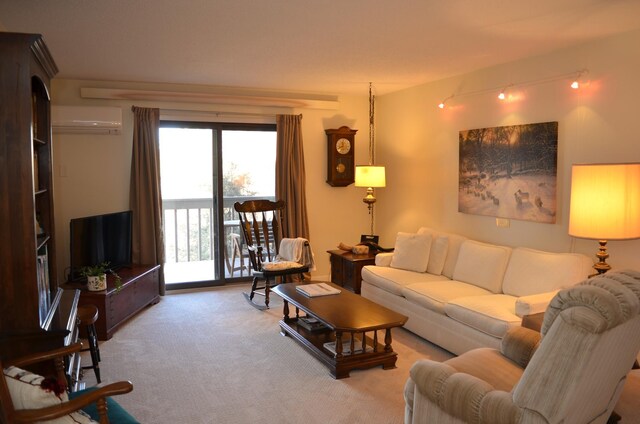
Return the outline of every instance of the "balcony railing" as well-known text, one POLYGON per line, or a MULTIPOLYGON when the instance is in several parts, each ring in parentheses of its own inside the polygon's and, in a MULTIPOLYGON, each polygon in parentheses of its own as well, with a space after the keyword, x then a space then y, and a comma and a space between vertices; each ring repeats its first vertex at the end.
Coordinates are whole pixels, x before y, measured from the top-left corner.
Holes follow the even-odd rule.
MULTIPOLYGON (((214 245, 213 204, 213 199, 201 198, 190 199, 173 199, 163 200, 163 212, 165 232, 165 254, 167 262, 182 262, 215 261, 214 245)), ((238 217, 233 207, 233 203, 256 199, 264 199, 275 200, 275 197, 257 196, 232 196, 223 198, 224 242, 225 256, 231 249, 229 235, 234 232, 239 234, 239 224, 238 217)))

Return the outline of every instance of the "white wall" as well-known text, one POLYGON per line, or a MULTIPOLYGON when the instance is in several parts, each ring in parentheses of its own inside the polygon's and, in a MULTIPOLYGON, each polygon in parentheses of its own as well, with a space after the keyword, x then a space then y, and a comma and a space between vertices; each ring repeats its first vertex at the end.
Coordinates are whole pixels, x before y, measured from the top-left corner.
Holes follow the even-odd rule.
MULTIPOLYGON (((52 93, 53 105, 78 105, 121 106, 123 111, 123 131, 121 136, 95 135, 54 135, 54 167, 56 228, 59 278, 64 278, 65 270, 69 265, 69 220, 73 218, 128 209, 133 124, 131 105, 172 109, 190 107, 182 103, 166 103, 139 101, 82 99, 79 94, 81 87, 136 88, 154 90, 176 90, 175 86, 93 81, 54 79, 52 93)), ((359 130, 356 136, 356 163, 367 163, 368 116, 367 84, 363 84, 363 96, 339 97, 339 110, 289 109, 262 109, 266 113, 303 113, 303 134, 307 180, 307 205, 310 218, 310 239, 315 255, 317 271, 312 274, 318 278, 328 276, 330 268, 327 250, 332 249, 340 242, 353 243, 358 241, 361 233, 367 232, 369 222, 366 208, 361 200, 365 190, 351 186, 343 188, 333 188, 326 183, 326 168, 327 144, 324 130, 345 125, 359 130)), ((221 110, 219 106, 197 105, 193 107, 221 110)))
MULTIPOLYGON (((378 228, 385 246, 392 244, 398 231, 415 231, 421 226, 428 226, 465 235, 479 240, 513 246, 525 246, 552 251, 577 251, 593 256, 597 250, 597 241, 573 239, 567 235, 571 164, 579 163, 640 162, 640 138, 638 130, 638 97, 640 93, 640 30, 620 36, 447 79, 379 97, 377 104, 377 162, 387 166, 387 188, 378 191, 378 228), (458 131, 467 129, 542 122, 559 121, 557 188, 557 219, 555 225, 511 220, 509 228, 496 228, 495 218, 458 213, 458 131), (590 86, 578 91, 569 89, 567 80, 516 87, 521 101, 500 103, 495 92, 451 99, 445 111, 435 107, 440 101, 453 93, 469 93, 522 81, 533 81, 576 71, 583 68, 589 69, 590 86)), ((609 241, 610 264, 615 268, 629 267, 640 270, 640 241, 609 241)))
MULTIPOLYGON (((572 163, 640 161, 640 141, 635 128, 637 115, 636 97, 640 94, 640 82, 636 75, 640 65, 640 30, 631 33, 542 56, 519 61, 376 97, 376 162, 387 166, 387 187, 376 191, 376 230, 383 246, 393 246, 397 231, 413 231, 424 225, 459 233, 480 240, 514 246, 525 246, 552 251, 578 251, 592 256, 597 251, 597 241, 573 239, 567 235, 570 173, 572 163), (559 121, 557 223, 548 224, 511 220, 509 228, 497 228, 493 217, 457 213, 458 132, 465 129, 540 122, 559 121), (575 91, 568 89, 566 81, 526 86, 519 89, 522 101, 500 104, 493 93, 452 99, 450 109, 440 110, 435 105, 452 93, 468 92, 567 73, 588 67, 591 84, 585 90, 575 91)), ((166 108, 183 108, 186 104, 81 99, 80 87, 138 88, 175 90, 175 86, 54 79, 52 96, 54 105, 88 105, 119 106, 123 107, 124 129, 120 136, 54 135, 54 164, 58 266, 61 276, 68 265, 69 246, 68 227, 70 218, 127 209, 128 203, 132 130, 131 105, 166 108)), ((329 264, 326 252, 339 242, 354 243, 369 229, 369 218, 362 200, 365 190, 355 187, 333 188, 326 184, 326 138, 324 129, 345 125, 359 130, 356 136, 356 163, 367 163, 368 117, 367 85, 363 83, 363 96, 341 97, 339 110, 272 110, 281 113, 304 113, 303 124, 308 207, 311 237, 318 267, 314 275, 319 278, 329 275, 329 264)), ((640 270, 640 241, 609 241, 610 262, 615 268, 630 267, 640 270)))

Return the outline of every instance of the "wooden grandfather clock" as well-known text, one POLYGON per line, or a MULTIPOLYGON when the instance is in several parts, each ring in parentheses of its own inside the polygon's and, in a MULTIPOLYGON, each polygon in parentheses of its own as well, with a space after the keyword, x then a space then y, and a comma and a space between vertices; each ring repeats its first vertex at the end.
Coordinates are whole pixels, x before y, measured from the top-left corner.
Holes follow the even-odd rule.
POLYGON ((326 129, 328 146, 327 150, 328 154, 327 161, 327 183, 334 187, 343 187, 354 183, 355 177, 355 135, 357 131, 344 126, 337 129, 326 129))

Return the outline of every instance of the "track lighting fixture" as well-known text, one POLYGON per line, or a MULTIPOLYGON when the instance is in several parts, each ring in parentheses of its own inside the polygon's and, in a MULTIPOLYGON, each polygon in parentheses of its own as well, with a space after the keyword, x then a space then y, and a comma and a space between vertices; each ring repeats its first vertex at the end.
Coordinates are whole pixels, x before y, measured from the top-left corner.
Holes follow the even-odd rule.
POLYGON ((507 90, 514 84, 510 84, 500 90, 498 97, 499 100, 504 100, 507 98, 506 94, 507 90))
POLYGON ((455 96, 456 97, 463 97, 484 94, 492 92, 494 93, 499 89, 498 99, 503 100, 511 100, 512 96, 509 94, 510 88, 534 85, 544 84, 556 81, 569 79, 571 82, 570 87, 573 89, 579 89, 584 83, 584 75, 588 73, 587 68, 574 72, 532 80, 512 83, 502 87, 496 87, 467 92, 453 94, 443 100, 438 104, 438 108, 444 109, 447 101, 455 96))
POLYGON ((570 85, 571 89, 578 89, 581 87, 582 83, 582 77, 588 72, 586 69, 578 72, 574 79, 572 81, 570 85))
POLYGON ((454 97, 454 95, 451 95, 441 101, 438 105, 438 108, 443 109, 445 108, 445 105, 448 100, 454 97))

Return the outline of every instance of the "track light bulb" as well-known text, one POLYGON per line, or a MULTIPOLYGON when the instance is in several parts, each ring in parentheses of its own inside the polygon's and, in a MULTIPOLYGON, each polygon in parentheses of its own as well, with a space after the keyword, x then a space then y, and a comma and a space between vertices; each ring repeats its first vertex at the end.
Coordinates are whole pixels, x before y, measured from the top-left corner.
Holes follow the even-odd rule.
POLYGON ((573 89, 578 89, 580 88, 580 84, 578 80, 576 80, 572 82, 570 86, 573 89))
POLYGON ((441 102, 438 106, 438 108, 443 109, 444 109, 445 105, 444 102, 441 102))
POLYGON ((498 96, 498 99, 503 100, 506 98, 504 91, 501 91, 498 96))

